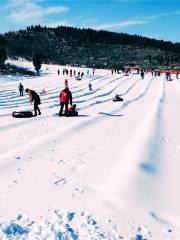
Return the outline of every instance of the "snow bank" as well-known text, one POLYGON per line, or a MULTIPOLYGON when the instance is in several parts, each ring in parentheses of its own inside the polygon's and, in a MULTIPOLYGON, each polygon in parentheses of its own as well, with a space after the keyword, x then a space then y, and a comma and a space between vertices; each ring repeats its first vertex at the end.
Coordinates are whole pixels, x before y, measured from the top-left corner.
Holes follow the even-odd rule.
POLYGON ((78 220, 76 222, 76 214, 73 212, 65 212, 61 210, 57 210, 50 216, 45 217, 47 218, 43 218, 38 222, 32 221, 28 219, 26 215, 18 215, 16 219, 9 222, 5 222, 0 224, 0 239, 4 240, 8 239, 21 240, 48 240, 46 239, 53 240, 120 240, 118 239, 127 240, 147 240, 151 239, 151 234, 146 226, 140 226, 136 229, 132 228, 130 229, 131 233, 127 236, 123 236, 117 226, 113 224, 111 220, 107 221, 107 226, 108 230, 103 230, 101 226, 98 224, 97 220, 93 218, 92 214, 85 212, 81 212, 80 216, 77 216, 78 220))

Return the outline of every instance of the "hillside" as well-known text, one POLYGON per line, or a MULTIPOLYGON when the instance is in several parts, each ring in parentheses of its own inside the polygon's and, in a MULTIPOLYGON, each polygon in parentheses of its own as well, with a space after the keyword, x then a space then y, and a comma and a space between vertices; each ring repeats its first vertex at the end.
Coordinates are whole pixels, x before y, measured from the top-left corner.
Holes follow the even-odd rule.
POLYGON ((171 68, 180 66, 180 44, 152 39, 135 35, 130 35, 122 33, 116 33, 104 31, 97 31, 90 29, 80 29, 69 27, 65 27, 61 26, 56 28, 50 28, 38 26, 31 26, 24 30, 20 30, 16 32, 10 32, 6 33, 1 37, 5 37, 6 45, 8 56, 12 58, 21 57, 32 61, 33 52, 40 52, 43 60, 46 63, 69 64, 75 66, 79 66, 84 65, 88 67, 99 67, 103 68, 116 67, 120 68, 129 65, 133 66, 137 65, 143 67, 156 67, 171 68))

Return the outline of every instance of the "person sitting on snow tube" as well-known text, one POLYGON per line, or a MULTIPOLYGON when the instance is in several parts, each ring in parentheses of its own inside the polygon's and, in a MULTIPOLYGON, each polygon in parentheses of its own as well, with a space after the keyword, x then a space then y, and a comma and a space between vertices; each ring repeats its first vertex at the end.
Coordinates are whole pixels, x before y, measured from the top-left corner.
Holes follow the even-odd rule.
MULTIPOLYGON (((68 108, 67 112, 67 116, 77 116, 78 114, 78 112, 76 110, 76 104, 74 104, 68 108)), ((65 113, 64 111, 63 116, 65 113)))
POLYGON ((74 104, 68 108, 68 112, 75 112, 76 108, 76 104, 74 104))
POLYGON ((115 101, 123 101, 123 98, 122 98, 118 96, 120 95, 116 94, 114 99, 112 100, 115 101))

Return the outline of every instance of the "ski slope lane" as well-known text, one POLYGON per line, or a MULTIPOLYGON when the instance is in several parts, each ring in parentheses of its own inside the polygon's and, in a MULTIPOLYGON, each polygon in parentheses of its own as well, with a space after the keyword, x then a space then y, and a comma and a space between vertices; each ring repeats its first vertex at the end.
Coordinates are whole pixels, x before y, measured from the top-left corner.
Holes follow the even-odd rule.
POLYGON ((57 77, 57 67, 49 66, 46 74, 39 78, 25 79, 13 79, 3 80, 0 91, 0 120, 1 124, 0 129, 1 137, 0 150, 0 208, 2 219, 11 219, 18 213, 27 213, 30 218, 35 219, 45 215, 49 211, 60 208, 77 212, 84 210, 91 212, 102 219, 111 219, 113 215, 123 232, 129 232, 127 222, 147 225, 155 239, 162 240, 162 228, 175 228, 178 234, 179 228, 178 218, 179 212, 179 165, 178 160, 180 148, 178 140, 177 129, 179 129, 179 114, 176 108, 180 98, 180 92, 176 81, 166 82, 163 76, 155 78, 147 74, 144 80, 140 79, 138 75, 125 76, 121 75, 112 75, 107 71, 98 72, 94 75, 87 75, 83 80, 78 82, 73 78, 68 78, 69 86, 73 93, 74 100, 78 106, 80 116, 76 118, 64 118, 54 117, 53 113, 58 112, 59 108, 58 98, 59 92, 64 86, 64 76, 57 77), (27 108, 32 109, 26 95, 20 99, 16 90, 19 81, 30 88, 34 88, 40 92, 44 87, 48 92, 42 96, 42 116, 30 119, 15 119, 10 116, 13 110, 27 108), (120 93, 125 98, 123 102, 113 103, 112 99, 116 93, 120 93), (93 83, 93 92, 88 91, 88 82, 93 83), (176 196, 173 200, 171 196, 176 196))

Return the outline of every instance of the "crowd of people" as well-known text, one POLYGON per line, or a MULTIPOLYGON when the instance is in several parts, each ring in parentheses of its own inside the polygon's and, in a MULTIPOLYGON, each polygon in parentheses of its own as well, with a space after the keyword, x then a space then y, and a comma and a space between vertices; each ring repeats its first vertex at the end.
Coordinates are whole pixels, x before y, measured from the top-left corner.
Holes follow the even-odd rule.
MULTIPOLYGON (((72 94, 68 86, 68 81, 69 80, 65 79, 64 84, 65 85, 64 89, 60 92, 59 97, 60 107, 59 114, 60 118, 62 116, 68 116, 76 112, 76 104, 72 104, 72 94), (70 108, 69 106, 70 103, 70 108)), ((31 89, 26 88, 25 91, 28 95, 31 103, 34 103, 34 116, 41 115, 41 112, 39 106, 41 103, 40 97, 38 93, 35 91, 31 89)), ((20 96, 23 96, 24 92, 24 87, 21 82, 18 87, 20 96)), ((144 78, 145 72, 143 69, 139 70, 138 68, 137 73, 138 74, 140 74, 142 81, 144 78)), ((66 74, 68 75, 69 71, 70 73, 70 77, 73 72, 72 71, 72 70, 63 69, 63 75, 66 74)), ((160 76, 160 71, 152 71, 152 76, 160 76)), ((170 72, 166 72, 166 76, 165 74, 167 80, 171 80, 171 76, 170 72)), ((92 83, 89 83, 88 85, 89 91, 92 91, 92 83)), ((114 72, 115 73, 119 73, 116 68, 115 70, 111 70, 113 75, 114 72)), ((84 75, 83 71, 82 73, 78 72, 78 75, 82 76, 84 75)), ((45 93, 45 92, 44 88, 41 94, 45 93)), ((60 70, 58 70, 58 75, 60 74, 60 70)), ((176 78, 178 78, 178 72, 176 75, 176 78)), ((76 72, 74 69, 74 73, 76 76, 76 72)), ((89 70, 87 70, 87 74, 89 74, 89 70)), ((93 68, 93 75, 95 71, 93 68)))
MULTIPOLYGON (((71 77, 75 76, 74 77, 78 76, 76 77, 81 77, 82 78, 83 77, 85 73, 82 71, 83 72, 79 71, 75 71, 77 70, 63 68, 62 70, 62 74, 63 76, 66 75, 71 77)), ((58 77, 61 73, 60 69, 59 68, 57 71, 58 77)), ((89 70, 87 70, 87 76, 89 74, 89 70)), ((93 76, 95 72, 94 68, 92 74, 93 72, 93 76)))

